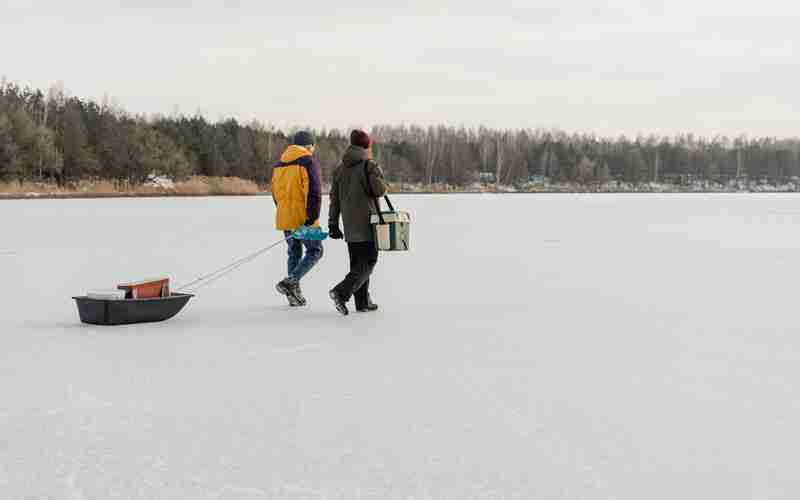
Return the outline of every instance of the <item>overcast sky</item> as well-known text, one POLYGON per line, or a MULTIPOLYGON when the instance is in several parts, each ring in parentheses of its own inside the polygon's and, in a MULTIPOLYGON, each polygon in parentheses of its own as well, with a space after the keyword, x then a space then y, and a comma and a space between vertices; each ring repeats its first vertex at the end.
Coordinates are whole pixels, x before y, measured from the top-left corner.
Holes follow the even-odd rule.
POLYGON ((301 125, 339 128, 387 123, 445 124, 507 128, 554 128, 607 135, 680 132, 800 136, 800 43, 800 1, 737 2, 728 0, 608 0, 594 7, 586 0, 486 1, 420 1, 392 2, 340 0, 225 1, 147 0, 0 0, 0 75, 44 89, 59 79, 73 95, 100 99, 107 94, 132 113, 202 113, 211 119, 233 116, 242 121, 256 119, 282 127, 301 125))

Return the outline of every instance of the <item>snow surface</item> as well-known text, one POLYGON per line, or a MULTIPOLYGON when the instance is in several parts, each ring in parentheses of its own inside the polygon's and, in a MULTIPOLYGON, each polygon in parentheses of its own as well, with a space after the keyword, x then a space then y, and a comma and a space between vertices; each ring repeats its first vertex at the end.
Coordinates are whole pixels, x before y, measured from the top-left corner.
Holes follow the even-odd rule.
POLYGON ((483 195, 397 196, 395 204, 414 213, 412 254, 383 254, 372 283, 381 312, 338 317, 325 293, 346 272, 345 246, 326 241, 324 260, 303 285, 310 307, 291 311, 272 288, 284 273, 284 249, 276 250, 199 293, 181 314, 167 323, 122 327, 82 326, 70 296, 145 276, 165 274, 182 283, 277 240, 269 197, 227 198, 8 201, 0 203, 0 498, 5 499, 577 499, 788 499, 800 496, 795 425, 800 417, 800 318, 798 310, 800 198, 790 195, 627 195, 483 195))

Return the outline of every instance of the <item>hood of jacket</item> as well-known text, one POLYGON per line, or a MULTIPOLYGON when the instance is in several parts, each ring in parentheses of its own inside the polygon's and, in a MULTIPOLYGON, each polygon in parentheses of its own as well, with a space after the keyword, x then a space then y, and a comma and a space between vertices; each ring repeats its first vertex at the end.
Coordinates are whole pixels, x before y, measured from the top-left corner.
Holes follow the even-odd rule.
POLYGON ((308 156, 312 156, 312 154, 309 150, 304 147, 295 145, 290 145, 284 152, 281 157, 280 161, 285 164, 294 162, 303 157, 308 156))
POLYGON ((360 164, 365 160, 373 158, 372 157, 370 150, 360 147, 351 145, 345 152, 343 156, 342 163, 345 167, 351 167, 360 164))

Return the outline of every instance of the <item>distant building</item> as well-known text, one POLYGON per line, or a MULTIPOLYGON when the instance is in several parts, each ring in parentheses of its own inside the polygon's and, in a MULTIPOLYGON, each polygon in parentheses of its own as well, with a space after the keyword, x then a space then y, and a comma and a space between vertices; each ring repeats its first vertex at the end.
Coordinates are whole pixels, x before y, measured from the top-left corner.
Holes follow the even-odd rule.
POLYGON ((695 174, 687 174, 669 173, 665 173, 667 174, 662 174, 660 179, 662 183, 665 183, 679 185, 690 185, 698 183, 703 181, 702 177, 695 174))
POLYGON ((528 183, 534 185, 543 185, 547 184, 547 179, 545 176, 541 175, 536 175, 532 176, 528 176, 528 183))
POLYGON ((480 182, 487 184, 496 182, 496 177, 494 173, 490 172, 480 172, 479 177, 480 182))

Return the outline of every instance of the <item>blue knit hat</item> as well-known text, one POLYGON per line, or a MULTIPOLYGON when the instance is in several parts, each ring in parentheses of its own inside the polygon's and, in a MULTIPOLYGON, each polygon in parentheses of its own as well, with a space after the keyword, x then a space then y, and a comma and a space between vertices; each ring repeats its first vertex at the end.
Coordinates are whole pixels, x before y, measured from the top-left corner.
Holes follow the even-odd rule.
POLYGON ((298 131, 294 136, 293 140, 293 144, 299 146, 307 146, 315 144, 315 139, 312 133, 308 131, 298 131))

